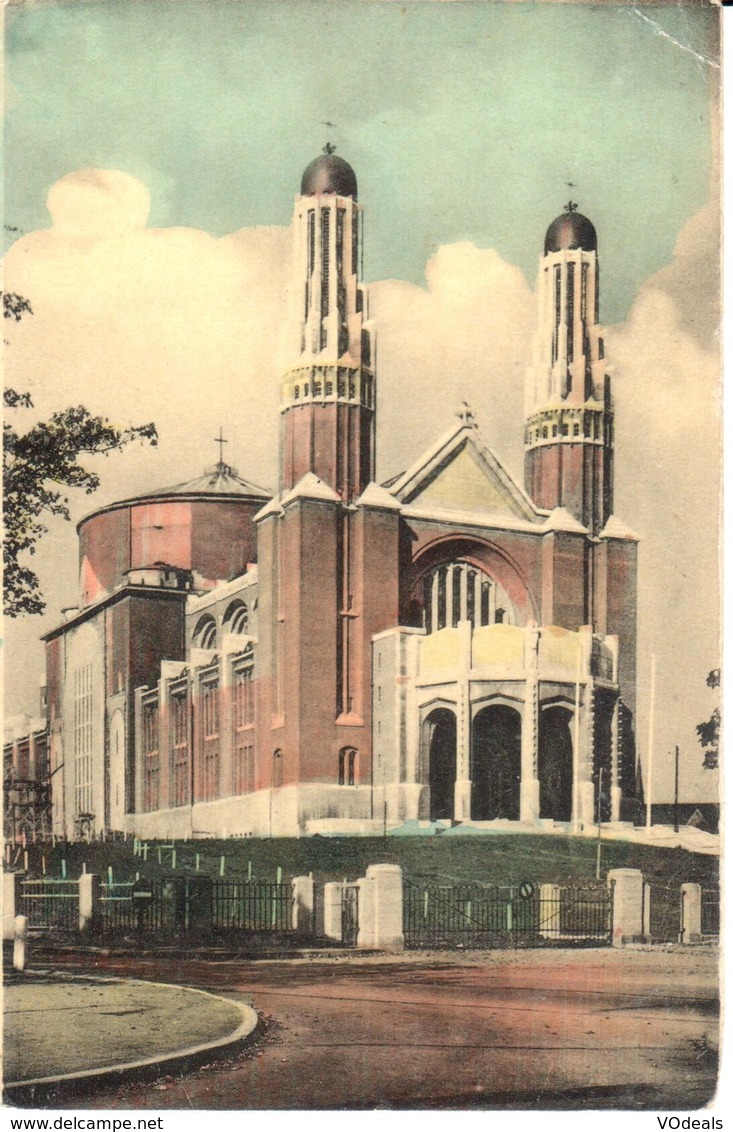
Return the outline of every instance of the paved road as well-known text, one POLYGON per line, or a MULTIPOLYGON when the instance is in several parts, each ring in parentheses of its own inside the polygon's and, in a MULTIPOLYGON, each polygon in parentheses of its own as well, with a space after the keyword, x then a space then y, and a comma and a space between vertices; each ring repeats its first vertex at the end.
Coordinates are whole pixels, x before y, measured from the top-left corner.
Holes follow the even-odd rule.
POLYGON ((249 1052, 179 1077, 100 1090, 92 1097, 59 1100, 68 1107, 177 1109, 438 1107, 691 1109, 705 1104, 714 1094, 717 1056, 717 957, 710 951, 623 951, 501 952, 306 962, 223 962, 99 959, 94 968, 214 989, 256 1006, 266 1023, 265 1035, 249 1052))

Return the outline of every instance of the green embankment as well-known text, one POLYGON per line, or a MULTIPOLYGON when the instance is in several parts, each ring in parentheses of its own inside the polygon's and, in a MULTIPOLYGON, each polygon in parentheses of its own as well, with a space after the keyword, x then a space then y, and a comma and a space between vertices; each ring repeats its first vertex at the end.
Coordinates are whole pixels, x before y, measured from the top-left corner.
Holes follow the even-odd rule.
MULTIPOLYGON (((176 841, 174 867, 172 843, 150 842, 146 853, 133 854, 133 841, 48 846, 28 845, 29 872, 36 876, 46 875, 56 878, 62 877, 62 861, 66 861, 66 876, 75 880, 83 870, 107 877, 110 866, 115 881, 133 880, 137 871, 143 877, 192 874, 197 871, 207 875, 274 881, 280 868, 284 879, 312 872, 317 882, 359 878, 370 863, 400 863, 407 877, 454 882, 474 881, 502 885, 531 881, 535 883, 591 880, 595 877, 597 845, 594 839, 538 834, 495 834, 484 836, 343 837, 176 841)), ((677 885, 684 882, 717 883, 718 861, 717 857, 626 842, 604 841, 601 848, 601 876, 614 867, 640 868, 647 880, 677 885)), ((23 868, 22 850, 14 862, 16 868, 23 868)))

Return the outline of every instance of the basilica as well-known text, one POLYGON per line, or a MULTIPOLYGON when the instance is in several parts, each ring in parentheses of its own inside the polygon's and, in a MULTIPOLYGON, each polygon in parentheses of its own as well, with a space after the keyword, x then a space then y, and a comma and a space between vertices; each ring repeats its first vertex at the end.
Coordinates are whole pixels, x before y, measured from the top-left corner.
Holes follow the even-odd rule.
POLYGON ((598 248, 594 226, 571 202, 546 231, 537 281, 538 321, 526 392, 524 485, 516 482, 481 438, 469 406, 418 461, 387 482, 377 480, 374 439, 378 399, 376 336, 360 274, 363 217, 353 168, 328 146, 304 171, 293 215, 294 262, 291 364, 281 378, 279 486, 276 495, 251 482, 221 459, 197 478, 102 507, 79 523, 79 602, 46 637, 46 719, 23 756, 29 780, 47 775, 52 831, 70 838, 124 831, 143 837, 359 835, 407 827, 564 829, 632 820, 635 812, 636 538, 613 513, 613 405, 599 320, 598 248))

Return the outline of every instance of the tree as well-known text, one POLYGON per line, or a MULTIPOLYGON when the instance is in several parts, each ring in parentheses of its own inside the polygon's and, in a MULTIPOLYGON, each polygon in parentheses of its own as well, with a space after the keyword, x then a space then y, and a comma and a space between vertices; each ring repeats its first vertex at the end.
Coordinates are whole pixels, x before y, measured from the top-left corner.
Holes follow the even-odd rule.
MULTIPOLYGON (((708 769, 714 769, 718 768, 720 727, 721 715, 719 706, 716 706, 708 720, 696 726, 699 741, 704 751, 703 768, 708 769)), ((708 687, 712 689, 720 688, 721 674, 720 669, 714 669, 709 672, 706 681, 708 687)))
MULTIPOLYGON (((94 416, 83 405, 54 412, 47 421, 36 423, 23 433, 6 420, 3 433, 4 501, 4 601, 6 616, 43 613, 45 606, 37 575, 28 565, 20 560, 21 555, 34 555, 39 540, 48 530, 45 520, 52 515, 70 519, 69 500, 62 488, 81 488, 89 495, 99 487, 99 476, 80 465, 79 458, 84 455, 106 455, 136 440, 157 445, 157 434, 153 422, 120 430, 104 417, 94 416)), ((3 318, 20 321, 24 314, 32 314, 31 304, 20 295, 4 292, 3 297, 3 318)), ((4 399, 5 412, 33 407, 29 393, 5 388, 4 399)))

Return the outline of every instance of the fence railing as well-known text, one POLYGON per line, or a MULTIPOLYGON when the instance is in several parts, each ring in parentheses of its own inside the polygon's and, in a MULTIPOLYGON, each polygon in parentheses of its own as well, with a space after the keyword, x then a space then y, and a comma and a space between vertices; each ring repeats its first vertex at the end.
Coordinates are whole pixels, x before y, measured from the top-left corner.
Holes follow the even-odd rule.
POLYGON ((720 931, 720 889, 702 888, 701 893, 701 934, 704 939, 714 939, 719 937, 720 931))
POLYGON ((540 946, 558 942, 570 943, 609 942, 611 935, 611 891, 605 886, 561 886, 557 885, 485 886, 473 884, 449 885, 422 884, 406 881, 404 896, 404 921, 405 943, 407 947, 465 947, 540 946))
POLYGON ((29 927, 39 929, 51 929, 65 931, 77 931, 79 927, 79 886, 77 881, 45 879, 25 879, 20 882, 17 913, 27 917, 29 927))
POLYGON ((291 884, 232 880, 213 881, 212 902, 212 926, 215 931, 291 931, 293 924, 293 897, 291 884))

